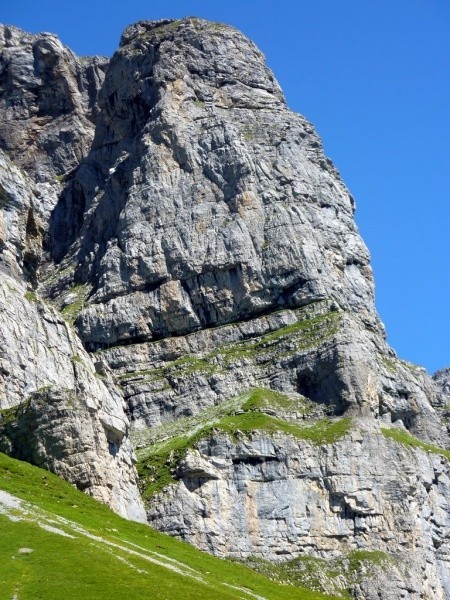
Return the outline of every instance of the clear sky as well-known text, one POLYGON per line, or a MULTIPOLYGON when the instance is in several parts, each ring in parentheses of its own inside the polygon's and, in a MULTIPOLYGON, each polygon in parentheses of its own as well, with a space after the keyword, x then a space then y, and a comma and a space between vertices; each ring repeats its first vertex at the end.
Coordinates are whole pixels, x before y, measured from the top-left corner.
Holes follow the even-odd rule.
POLYGON ((237 0, 78 0, 72 3, 53 0, 4 0, 0 9, 0 22, 15 25, 32 32, 50 31, 55 33, 78 54, 113 54, 124 26, 138 20, 168 17, 197 16, 230 24, 240 29, 258 44, 284 90, 289 106, 311 120, 322 137, 327 155, 332 158, 357 202, 357 222, 371 253, 375 277, 377 307, 386 326, 390 343, 402 358, 426 367, 430 373, 450 364, 450 6, 449 0, 237 0))

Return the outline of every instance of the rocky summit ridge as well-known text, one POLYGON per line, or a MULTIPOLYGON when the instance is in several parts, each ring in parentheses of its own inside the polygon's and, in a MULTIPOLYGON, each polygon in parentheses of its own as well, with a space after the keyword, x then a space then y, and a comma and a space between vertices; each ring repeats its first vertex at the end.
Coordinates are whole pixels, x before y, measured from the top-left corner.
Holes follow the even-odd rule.
POLYGON ((448 435, 449 373, 444 370, 431 379, 424 370, 399 359, 388 345, 375 306, 369 254, 354 223, 354 202, 310 123, 288 109, 282 93, 258 48, 233 27, 192 18, 141 22, 126 28, 113 58, 77 57, 52 34, 31 35, 11 26, 0 26, 0 450, 53 471, 129 518, 142 521, 216 555, 249 561, 259 570, 284 569, 283 576, 329 593, 346 593, 355 598, 450 598, 450 443, 448 435))

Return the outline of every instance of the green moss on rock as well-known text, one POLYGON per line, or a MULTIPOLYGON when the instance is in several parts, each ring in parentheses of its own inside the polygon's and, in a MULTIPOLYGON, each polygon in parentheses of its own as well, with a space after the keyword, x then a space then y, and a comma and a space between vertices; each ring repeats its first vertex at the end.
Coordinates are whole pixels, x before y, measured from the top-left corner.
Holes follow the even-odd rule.
POLYGON ((338 558, 329 560, 308 556, 300 556, 292 560, 276 564, 258 558, 252 557, 244 562, 252 568, 274 580, 301 587, 307 587, 318 592, 340 595, 341 598, 349 599, 354 597, 353 590, 354 586, 359 584, 362 580, 372 577, 379 569, 386 570, 397 563, 391 555, 379 550, 354 550, 338 558))
POLYGON ((450 450, 446 450, 435 445, 423 441, 406 431, 396 428, 382 428, 381 430, 384 436, 389 438, 407 447, 415 448, 419 448, 427 452, 443 456, 450 461, 450 450))

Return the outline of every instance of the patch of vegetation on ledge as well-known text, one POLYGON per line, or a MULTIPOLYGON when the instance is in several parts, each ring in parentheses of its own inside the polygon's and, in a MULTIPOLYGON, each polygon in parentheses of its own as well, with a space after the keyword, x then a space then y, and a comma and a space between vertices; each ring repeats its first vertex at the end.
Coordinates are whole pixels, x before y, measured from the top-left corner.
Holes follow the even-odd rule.
POLYGON ((312 411, 314 404, 306 398, 290 395, 274 390, 267 388, 260 387, 252 389, 241 396, 245 401, 240 408, 245 411, 254 411, 258 410, 263 411, 267 409, 272 410, 279 410, 283 412, 300 412, 307 414, 312 411))
POLYGON ((17 420, 17 416, 20 409, 20 405, 16 405, 10 408, 0 409, 0 428, 8 424, 13 423, 17 420))
POLYGON ((342 437, 348 433, 351 421, 348 417, 337 420, 325 418, 318 421, 312 425, 306 426, 299 425, 259 412, 245 412, 241 414, 225 417, 219 422, 209 429, 203 432, 203 437, 209 437, 213 430, 217 429, 230 434, 235 441, 239 440, 239 435, 244 434, 251 434, 255 432, 263 432, 271 434, 279 433, 283 433, 299 439, 306 440, 315 445, 331 444, 336 442, 342 437))
POLYGON ((151 446, 172 438, 190 436, 207 426, 213 426, 224 417, 233 415, 240 411, 252 411, 278 413, 291 413, 309 415, 316 405, 308 399, 296 393, 286 394, 266 388, 258 387, 249 390, 218 405, 207 408, 194 416, 182 417, 174 421, 165 422, 161 425, 142 430, 131 432, 132 443, 137 449, 151 446))
POLYGON ((205 412, 208 416, 202 415, 188 419, 183 422, 161 427, 162 432, 166 431, 171 436, 158 442, 155 438, 152 446, 142 449, 137 448, 138 462, 137 467, 140 480, 141 493, 146 500, 176 480, 174 475, 178 464, 185 456, 188 450, 194 447, 201 439, 207 439, 220 432, 228 434, 234 442, 238 442, 241 437, 263 432, 270 435, 283 434, 307 441, 314 445, 322 445, 335 443, 349 432, 352 420, 348 418, 333 419, 325 418, 308 425, 289 422, 266 413, 262 410, 269 408, 291 407, 299 401, 279 392, 262 388, 256 388, 234 400, 219 412, 221 407, 217 407, 215 413, 211 409, 205 412), (216 418, 210 418, 216 413, 216 418))
POLYGON ((347 599, 353 598, 352 588, 363 580, 375 574, 378 569, 385 570, 396 563, 394 557, 380 550, 354 550, 341 557, 329 560, 308 556, 301 556, 289 561, 276 564, 257 558, 252 557, 243 562, 258 572, 267 576, 276 581, 288 582, 295 586, 306 587, 319 592, 339 595, 343 598, 347 599))
POLYGON ((1 537, 0 552, 0 588, 3 598, 62 600, 122 600, 150 598, 157 600, 182 597, 186 600, 229 600, 263 598, 270 600, 326 600, 329 596, 273 581, 247 567, 206 554, 187 544, 155 531, 147 525, 125 520, 92 498, 75 489, 68 483, 48 472, 0 454, 0 490, 13 495, 12 506, 5 505, 5 514, 0 514, 1 537))
POLYGON ((295 311, 299 320, 294 323, 276 329, 265 334, 248 339, 223 345, 202 357, 193 355, 181 357, 158 368, 127 372, 119 375, 118 379, 124 384, 137 378, 147 379, 151 381, 165 380, 170 384, 170 380, 195 374, 202 374, 207 376, 233 367, 234 363, 244 360, 269 360, 273 357, 277 359, 292 356, 301 351, 318 346, 338 332, 342 312, 332 311, 309 316, 309 306, 295 311))
POLYGON ((74 295, 75 297, 72 301, 61 309, 61 313, 64 317, 69 323, 73 324, 83 308, 85 303, 85 299, 87 292, 86 286, 83 284, 71 286, 69 293, 74 295))
POLYGON ((183 377, 191 375, 195 373, 203 373, 209 375, 219 371, 218 365, 212 363, 205 359, 199 358, 195 356, 184 356, 169 363, 164 366, 153 369, 149 369, 126 372, 118 376, 119 382, 126 384, 135 380, 144 379, 155 382, 160 381, 166 381, 175 377, 183 377))
POLYGON ((407 447, 419 448, 427 452, 443 456, 448 460, 450 460, 450 450, 446 450, 432 444, 423 441, 406 431, 396 428, 381 428, 383 435, 407 447))
POLYGON ((424 371, 423 367, 414 364, 404 360, 396 357, 394 358, 383 355, 381 355, 381 360, 383 364, 389 372, 393 374, 397 373, 399 368, 404 367, 411 371, 415 375, 417 375, 424 371))
POLYGON ((27 301, 32 302, 37 302, 37 297, 35 292, 29 290, 25 292, 24 296, 27 301))
POLYGON ((286 339, 294 340, 295 344, 289 349, 282 351, 283 356, 291 355, 300 350, 304 350, 318 345, 335 334, 338 330, 338 326, 341 316, 340 312, 330 312, 299 320, 294 323, 275 330, 251 340, 238 342, 224 346, 211 353, 207 358, 211 359, 219 355, 222 361, 229 362, 241 358, 253 358, 261 354, 268 353, 273 350, 286 339))

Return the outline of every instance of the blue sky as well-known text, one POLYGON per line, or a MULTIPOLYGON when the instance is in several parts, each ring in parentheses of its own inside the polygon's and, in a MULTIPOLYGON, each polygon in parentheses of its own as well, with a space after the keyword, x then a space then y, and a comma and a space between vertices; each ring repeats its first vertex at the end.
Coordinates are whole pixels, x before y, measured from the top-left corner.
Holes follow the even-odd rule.
POLYGON ((322 137, 327 155, 332 158, 357 202, 357 222, 371 253, 375 277, 377 307, 386 326, 390 343, 402 358, 424 366, 431 372, 450 364, 450 116, 450 0, 214 0, 94 1, 78 0, 72 4, 52 0, 4 2, 0 10, 0 22, 16 25, 32 32, 49 31, 56 33, 78 54, 113 54, 124 26, 139 19, 177 18, 190 15, 228 23, 240 29, 258 44, 284 90, 289 106, 311 120, 322 137))

